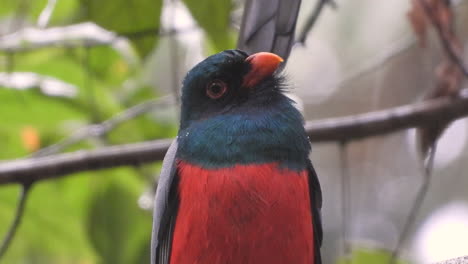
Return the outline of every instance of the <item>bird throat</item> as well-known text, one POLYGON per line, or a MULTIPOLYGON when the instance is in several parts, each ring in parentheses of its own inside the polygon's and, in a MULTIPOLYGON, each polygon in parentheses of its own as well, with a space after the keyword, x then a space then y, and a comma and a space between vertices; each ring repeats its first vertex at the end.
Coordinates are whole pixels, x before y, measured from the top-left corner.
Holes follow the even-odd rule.
POLYGON ((310 144, 303 127, 303 122, 300 114, 288 101, 281 105, 256 111, 255 109, 248 112, 226 114, 199 121, 194 122, 188 127, 180 131, 178 137, 179 149, 177 158, 208 169, 229 167, 240 164, 261 164, 275 162, 281 167, 300 171, 306 168, 308 155, 310 151, 310 144))

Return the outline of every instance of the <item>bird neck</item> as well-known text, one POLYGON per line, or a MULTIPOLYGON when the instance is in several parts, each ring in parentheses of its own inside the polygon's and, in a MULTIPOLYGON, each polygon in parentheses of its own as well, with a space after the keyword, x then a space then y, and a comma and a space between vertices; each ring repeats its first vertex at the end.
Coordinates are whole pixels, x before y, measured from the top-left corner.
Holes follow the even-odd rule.
POLYGON ((310 146, 309 141, 304 129, 302 116, 292 104, 291 100, 282 95, 272 100, 271 104, 258 107, 249 106, 244 109, 240 108, 239 111, 232 112, 193 122, 187 127, 181 130, 178 135, 179 149, 177 155, 178 159, 209 169, 230 167, 240 164, 252 164, 277 163, 281 167, 296 170, 302 170, 306 167, 310 146))

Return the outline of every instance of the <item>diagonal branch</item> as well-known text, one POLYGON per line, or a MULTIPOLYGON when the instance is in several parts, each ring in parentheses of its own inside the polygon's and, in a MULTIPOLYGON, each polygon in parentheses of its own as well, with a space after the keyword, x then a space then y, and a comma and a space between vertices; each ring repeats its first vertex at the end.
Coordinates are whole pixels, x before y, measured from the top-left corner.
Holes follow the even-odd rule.
POLYGON ((56 6, 57 2, 57 0, 48 0, 48 1, 45 7, 41 12, 38 18, 37 25, 39 28, 43 28, 47 27, 49 23, 52 16, 52 14, 56 6))
POLYGON ((12 241, 21 222, 25 207, 26 200, 32 184, 31 182, 26 182, 28 183, 23 183, 19 198, 18 204, 16 210, 13 221, 6 234, 0 246, 0 259, 1 259, 11 244, 12 241))
POLYGON ((355 140, 373 136, 383 135, 404 129, 424 126, 435 122, 444 121, 451 121, 462 117, 468 115, 468 89, 464 89, 460 91, 458 98, 447 97, 443 97, 380 111, 372 112, 358 115, 320 120, 306 123, 306 129, 312 142, 323 142, 355 140))
POLYGON ((441 23, 436 17, 433 11, 429 5, 425 0, 420 0, 420 2, 425 11, 428 15, 428 17, 435 28, 439 36, 441 42, 447 55, 459 68, 462 73, 468 78, 468 70, 464 64, 463 60, 458 54, 454 46, 445 32, 441 23))
POLYGON ((391 257, 388 264, 393 264, 397 263, 398 258, 402 249, 402 247, 409 235, 411 228, 415 221, 421 208, 429 188, 432 176, 434 161, 436 150, 437 142, 433 142, 428 156, 424 163, 424 167, 422 183, 417 192, 416 197, 412 206, 410 210, 404 226, 396 246, 392 253, 391 257))
POLYGON ((306 23, 298 38, 298 42, 302 44, 305 44, 307 36, 314 26, 320 15, 323 9, 327 4, 331 6, 331 7, 336 9, 337 5, 334 0, 318 0, 315 7, 310 15, 307 19, 306 23))
MULTIPOLYGON (((468 89, 463 89, 457 98, 439 98, 385 110, 346 117, 328 119, 311 122, 307 122, 305 126, 308 134, 312 142, 348 141, 386 134, 409 128, 424 126, 437 120, 444 120, 449 121, 468 115, 468 89)), ((81 151, 45 157, 14 160, 0 163, 0 184, 21 183, 59 177, 77 172, 132 165, 162 160, 172 139, 159 140, 132 144, 113 146, 87 151, 81 151)))
POLYGON ((78 130, 70 136, 55 144, 44 148, 32 154, 33 157, 45 156, 57 153, 63 151, 66 147, 70 146, 90 137, 99 137, 104 135, 126 121, 130 120, 150 111, 156 107, 165 105, 169 102, 170 96, 165 96, 160 98, 149 100, 129 108, 126 110, 99 124, 93 124, 78 130))

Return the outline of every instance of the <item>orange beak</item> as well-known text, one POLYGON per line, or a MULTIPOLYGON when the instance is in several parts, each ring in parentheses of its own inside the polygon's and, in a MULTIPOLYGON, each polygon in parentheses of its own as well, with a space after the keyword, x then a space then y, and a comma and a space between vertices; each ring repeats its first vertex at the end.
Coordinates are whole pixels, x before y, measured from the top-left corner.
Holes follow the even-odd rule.
POLYGON ((243 83, 243 87, 252 87, 259 83, 260 81, 273 74, 284 60, 279 56, 275 54, 267 52, 260 52, 251 55, 244 60, 251 65, 251 68, 244 78, 243 83))

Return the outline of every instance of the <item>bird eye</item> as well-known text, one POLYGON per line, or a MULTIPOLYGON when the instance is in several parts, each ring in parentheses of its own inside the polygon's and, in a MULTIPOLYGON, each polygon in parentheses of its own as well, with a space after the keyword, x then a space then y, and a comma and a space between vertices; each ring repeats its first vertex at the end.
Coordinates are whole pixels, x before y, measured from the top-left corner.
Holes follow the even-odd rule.
POLYGON ((227 84, 220 80, 214 80, 207 85, 206 92, 207 96, 208 96, 212 99, 218 99, 220 98, 226 93, 227 89, 227 84))

